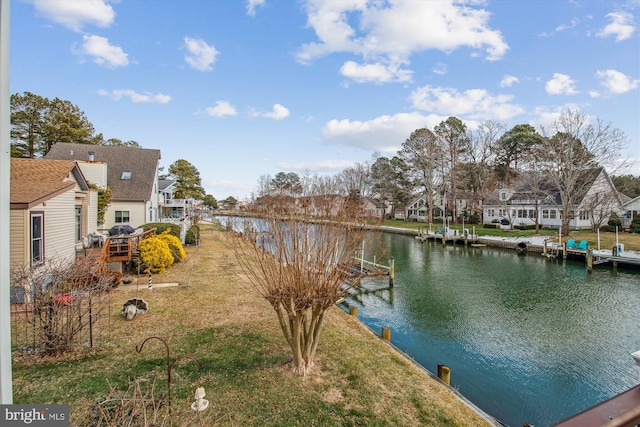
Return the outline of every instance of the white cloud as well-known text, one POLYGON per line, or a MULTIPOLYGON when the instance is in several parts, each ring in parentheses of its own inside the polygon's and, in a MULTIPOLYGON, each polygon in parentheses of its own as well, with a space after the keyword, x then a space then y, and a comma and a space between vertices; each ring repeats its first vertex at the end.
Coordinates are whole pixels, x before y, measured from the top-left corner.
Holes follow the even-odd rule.
POLYGON ((256 11, 257 7, 264 6, 265 2, 265 0, 247 0, 247 15, 251 16, 255 16, 256 11))
POLYGON ((511 103, 513 96, 500 94, 494 95, 483 89, 470 89, 460 93, 456 89, 427 86, 416 89, 410 96, 414 108, 437 113, 448 116, 453 115, 463 115, 473 119, 506 120, 523 113, 524 109, 519 105, 511 103))
POLYGON ((545 88, 546 92, 551 95, 573 95, 578 93, 575 88, 575 82, 571 79, 569 75, 558 73, 554 73, 553 78, 546 83, 545 88))
POLYGON ((290 111, 285 107, 280 104, 273 104, 272 111, 264 113, 260 113, 256 112, 250 114, 255 117, 261 117, 270 118, 276 120, 282 120, 290 115, 290 111))
POLYGON ((550 36, 556 33, 558 33, 577 27, 577 26, 580 22, 581 21, 577 18, 572 18, 569 24, 562 24, 558 26, 550 33, 544 32, 546 33, 539 34, 544 37, 550 36))
POLYGON ((443 63, 438 63, 432 68, 432 72, 435 74, 439 75, 443 75, 447 74, 447 65, 443 63))
POLYGON ((500 87, 511 87, 514 83, 519 83, 519 79, 517 77, 509 75, 505 75, 501 81, 500 83, 500 87))
POLYGON ((633 80, 628 76, 616 70, 610 70, 597 71, 595 76, 601 79, 601 85, 605 87, 610 92, 614 94, 622 94, 638 88, 640 84, 640 80, 633 80))
POLYGON ((115 13, 108 0, 84 0, 80 1, 76 0, 31 0, 38 14, 50 20, 60 24, 74 31, 79 32, 85 25, 90 24, 103 28, 108 27, 113 23, 115 17, 115 13))
POLYGON ((199 71, 212 71, 216 57, 219 53, 213 45, 207 44, 204 40, 187 37, 184 37, 184 45, 188 52, 183 59, 193 68, 199 71))
POLYGON ((398 68, 380 63, 368 64, 360 65, 352 61, 346 61, 340 69, 341 74, 359 83, 365 83, 369 82, 376 83, 403 82, 411 81, 412 71, 399 69, 398 68))
POLYGON ((636 28, 633 21, 633 17, 630 13, 622 12, 613 12, 606 15, 612 22, 604 27, 597 35, 604 38, 613 35, 616 37, 616 43, 630 38, 634 33, 636 28))
POLYGON ((215 107, 209 107, 205 109, 206 114, 210 116, 216 117, 233 116, 237 115, 237 110, 227 101, 217 101, 215 107))
MULTIPOLYGON (((361 56, 366 62, 383 64, 381 69, 396 70, 409 63, 409 58, 414 53, 432 49, 440 50, 448 53, 462 47, 466 47, 483 52, 488 60, 501 59, 509 48, 499 31, 489 27, 490 13, 475 6, 478 2, 438 1, 405 1, 387 2, 352 0, 344 1, 308 0, 305 4, 309 26, 315 31, 318 41, 304 44, 297 54, 297 60, 302 63, 308 63, 320 57, 339 52, 346 52, 361 56)), ((371 72, 370 69, 358 69, 350 65, 350 69, 361 71, 353 75, 361 78, 364 71, 371 72)), ((391 81, 406 81, 398 78, 391 81)))
POLYGON ((417 129, 425 127, 432 128, 444 120, 447 116, 431 115, 426 116, 416 112, 411 113, 403 113, 392 115, 385 115, 366 121, 352 121, 348 119, 335 119, 326 123, 321 131, 326 143, 349 146, 369 151, 377 151, 394 155, 400 149, 403 142, 417 129))
POLYGON ((111 68, 122 67, 129 65, 128 55, 119 47, 110 44, 107 38, 94 35, 85 35, 84 34, 82 48, 74 52, 77 54, 90 56, 96 64, 106 66, 111 68))
POLYGON ((130 89, 118 89, 110 91, 100 89, 97 93, 101 96, 106 96, 110 97, 115 100, 119 100, 123 97, 129 97, 133 103, 153 103, 166 104, 171 100, 171 96, 160 93, 155 94, 147 93, 140 94, 130 89))

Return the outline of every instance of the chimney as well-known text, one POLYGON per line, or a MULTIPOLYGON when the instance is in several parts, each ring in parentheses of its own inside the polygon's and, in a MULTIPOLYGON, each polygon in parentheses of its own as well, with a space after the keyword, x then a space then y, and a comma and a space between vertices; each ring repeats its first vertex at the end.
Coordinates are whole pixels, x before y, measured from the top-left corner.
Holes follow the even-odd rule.
POLYGON ((89 156, 89 161, 94 161, 95 159, 95 153, 92 151, 90 151, 88 152, 89 156))

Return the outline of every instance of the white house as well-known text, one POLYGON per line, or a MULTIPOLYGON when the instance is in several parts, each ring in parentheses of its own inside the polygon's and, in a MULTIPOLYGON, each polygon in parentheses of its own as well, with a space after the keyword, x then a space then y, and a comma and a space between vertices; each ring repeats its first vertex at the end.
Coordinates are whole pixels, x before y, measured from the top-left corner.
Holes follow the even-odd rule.
POLYGON ((136 228, 146 223, 160 220, 158 170, 160 158, 160 150, 126 147, 64 143, 55 143, 45 157, 47 159, 76 160, 89 181, 100 187, 108 186, 112 192, 112 198, 111 203, 106 212, 103 227, 107 229, 115 225, 130 225, 136 228))
MULTIPOLYGON (((483 223, 495 223, 506 220, 513 226, 528 225, 534 225, 537 219, 540 227, 549 228, 561 228, 563 215, 561 198, 556 186, 546 183, 544 191, 539 191, 537 195, 527 183, 527 176, 520 183, 511 188, 504 188, 494 192, 493 196, 483 201, 483 223)), ((599 226, 605 224, 612 212, 620 213, 621 202, 619 194, 604 168, 593 168, 584 170, 580 178, 579 193, 576 198, 577 202, 573 207, 569 225, 569 229, 581 229, 592 228, 595 224, 599 226)))

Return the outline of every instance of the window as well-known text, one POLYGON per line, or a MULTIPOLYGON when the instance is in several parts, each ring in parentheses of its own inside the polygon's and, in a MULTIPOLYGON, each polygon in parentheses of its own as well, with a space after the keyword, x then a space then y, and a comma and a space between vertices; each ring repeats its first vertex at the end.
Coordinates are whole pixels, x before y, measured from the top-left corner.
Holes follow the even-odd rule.
POLYGON ((33 212, 30 219, 31 225, 31 266, 39 265, 44 263, 44 213, 40 212, 37 213, 33 212))
POLYGON ((550 211, 547 209, 543 209, 542 212, 542 218, 545 219, 549 219, 550 217, 550 211))
POLYGON ((553 209, 549 211, 549 218, 552 219, 556 219, 557 217, 557 210, 553 209))
POLYGON ((76 236, 76 242, 80 242, 82 239, 82 206, 75 206, 75 214, 76 236))
POLYGON ((536 215, 535 214, 535 210, 531 209, 529 210, 528 211, 528 218, 535 219, 536 215))
POLYGON ((129 223, 130 219, 130 211, 115 211, 115 223, 129 223))
POLYGON ((589 215, 588 211, 580 210, 579 213, 579 219, 582 220, 587 220, 589 219, 589 215))
POLYGON ((508 199, 507 196, 507 192, 505 191, 501 191, 499 197, 500 200, 502 201, 506 201, 508 199))
POLYGON ((132 173, 130 172, 124 171, 121 176, 121 180, 131 180, 132 173))

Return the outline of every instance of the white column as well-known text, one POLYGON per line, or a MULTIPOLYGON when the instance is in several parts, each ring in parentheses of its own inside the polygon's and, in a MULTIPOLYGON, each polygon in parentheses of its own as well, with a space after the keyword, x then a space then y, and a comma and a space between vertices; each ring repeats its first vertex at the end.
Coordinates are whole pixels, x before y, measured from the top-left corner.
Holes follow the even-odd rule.
POLYGON ((13 404, 11 351, 10 302, 10 276, 9 272, 10 236, 9 222, 10 212, 10 98, 9 71, 9 42, 10 0, 0 0, 0 404, 13 404))

